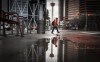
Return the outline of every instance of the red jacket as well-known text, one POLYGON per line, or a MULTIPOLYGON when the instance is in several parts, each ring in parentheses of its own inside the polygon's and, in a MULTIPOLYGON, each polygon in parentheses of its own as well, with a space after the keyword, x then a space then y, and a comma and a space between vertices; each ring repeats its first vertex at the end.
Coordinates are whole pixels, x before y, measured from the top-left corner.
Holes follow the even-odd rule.
POLYGON ((54 26, 58 26, 58 20, 55 19, 54 22, 54 26))
POLYGON ((52 43, 56 46, 54 47, 57 47, 57 41, 58 41, 57 37, 55 37, 52 39, 52 43))

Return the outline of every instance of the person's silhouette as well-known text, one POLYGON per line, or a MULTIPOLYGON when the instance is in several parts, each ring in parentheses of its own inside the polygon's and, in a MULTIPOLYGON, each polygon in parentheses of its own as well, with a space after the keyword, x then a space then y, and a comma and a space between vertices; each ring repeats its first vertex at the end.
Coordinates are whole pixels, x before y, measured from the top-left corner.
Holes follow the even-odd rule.
POLYGON ((54 20, 52 24, 53 25, 52 32, 51 32, 52 34, 55 28, 59 34, 58 25, 58 18, 54 19, 54 20))

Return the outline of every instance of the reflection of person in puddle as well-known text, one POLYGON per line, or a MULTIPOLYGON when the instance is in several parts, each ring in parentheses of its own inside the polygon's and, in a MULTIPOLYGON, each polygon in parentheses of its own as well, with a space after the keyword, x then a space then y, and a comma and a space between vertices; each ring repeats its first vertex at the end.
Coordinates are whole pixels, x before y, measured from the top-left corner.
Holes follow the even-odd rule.
POLYGON ((57 37, 53 37, 52 42, 53 45, 54 43, 55 47, 57 47, 57 40, 58 42, 57 37))

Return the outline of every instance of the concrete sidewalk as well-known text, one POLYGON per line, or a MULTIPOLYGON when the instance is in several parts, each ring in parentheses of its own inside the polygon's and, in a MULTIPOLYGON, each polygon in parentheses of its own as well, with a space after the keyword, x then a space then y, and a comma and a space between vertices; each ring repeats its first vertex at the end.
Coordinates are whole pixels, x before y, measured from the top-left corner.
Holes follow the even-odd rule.
POLYGON ((7 35, 6 37, 2 36, 0 36, 0 42, 5 41, 10 42, 14 42, 12 41, 17 42, 31 42, 35 41, 39 39, 46 38, 51 38, 56 36, 56 34, 51 34, 51 32, 50 31, 46 31, 46 33, 44 34, 37 34, 36 30, 35 32, 32 32, 32 34, 25 34, 24 37, 12 35, 7 35))
POLYGON ((75 34, 80 35, 87 35, 98 36, 99 37, 100 36, 100 32, 92 31, 81 31, 67 30, 60 30, 60 33, 57 34, 55 30, 53 35, 52 33, 51 35, 51 31, 46 31, 45 34, 37 34, 37 32, 35 31, 32 32, 32 34, 25 34, 24 37, 17 36, 13 35, 7 35, 7 37, 0 36, 0 41, 3 40, 7 40, 12 41, 10 40, 17 41, 36 41, 37 39, 46 38, 50 38, 54 37, 58 35, 61 36, 63 36, 68 35, 66 36, 71 35, 77 35, 75 34))

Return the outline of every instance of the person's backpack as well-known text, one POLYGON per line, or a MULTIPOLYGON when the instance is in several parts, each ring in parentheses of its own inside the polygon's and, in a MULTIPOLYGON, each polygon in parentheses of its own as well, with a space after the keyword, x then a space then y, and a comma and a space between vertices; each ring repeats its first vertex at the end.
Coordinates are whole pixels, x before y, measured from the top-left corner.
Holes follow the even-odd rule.
POLYGON ((54 20, 52 23, 52 26, 54 26, 54 20))

